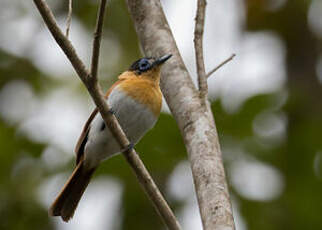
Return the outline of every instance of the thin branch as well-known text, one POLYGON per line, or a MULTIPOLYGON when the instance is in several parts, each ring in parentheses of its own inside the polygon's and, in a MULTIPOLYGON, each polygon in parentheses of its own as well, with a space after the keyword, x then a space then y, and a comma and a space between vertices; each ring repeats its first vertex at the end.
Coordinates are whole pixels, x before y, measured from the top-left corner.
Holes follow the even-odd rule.
MULTIPOLYGON (((88 90, 101 114, 104 121, 122 148, 126 148, 130 143, 124 133, 115 116, 109 113, 109 108, 100 90, 98 83, 94 82, 85 66, 78 56, 70 42, 57 25, 54 17, 50 9, 44 0, 33 0, 51 33, 70 61, 78 75, 84 83, 88 90)), ((149 197, 163 220, 169 229, 174 230, 180 230, 181 228, 172 211, 169 207, 158 188, 134 149, 128 150, 123 154, 135 173, 140 183, 149 197)))
POLYGON ((68 13, 66 25, 66 36, 68 39, 69 35, 70 28, 72 16, 72 0, 67 0, 69 1, 68 4, 68 13))
POLYGON ((98 63, 99 59, 100 47, 102 32, 103 25, 104 21, 105 10, 106 6, 106 0, 101 0, 99 10, 97 17, 96 28, 93 37, 94 37, 93 42, 92 51, 91 70, 91 75, 93 79, 93 81, 97 81, 98 63))
POLYGON ((205 99, 208 90, 207 81, 204 62, 203 51, 203 38, 204 28, 205 18, 206 0, 198 0, 197 11, 195 21, 194 41, 195 51, 197 69, 198 81, 199 89, 201 98, 205 99))
POLYGON ((207 73, 206 78, 208 78, 215 72, 227 63, 231 61, 236 55, 237 54, 232 54, 231 56, 215 67, 214 69, 207 73))

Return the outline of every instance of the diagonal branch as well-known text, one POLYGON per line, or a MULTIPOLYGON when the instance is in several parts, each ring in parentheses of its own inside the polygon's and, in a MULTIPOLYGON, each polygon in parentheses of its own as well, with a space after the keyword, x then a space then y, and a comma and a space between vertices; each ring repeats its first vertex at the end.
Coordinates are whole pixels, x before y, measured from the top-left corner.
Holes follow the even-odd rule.
POLYGON ((200 94, 201 98, 205 98, 208 92, 207 79, 205 69, 203 53, 203 38, 204 28, 205 18, 206 0, 198 0, 197 11, 195 21, 194 41, 195 51, 197 70, 198 82, 200 94))
POLYGON ((64 47, 62 49, 63 51, 70 61, 81 80, 85 83, 86 83, 89 76, 89 73, 85 66, 76 53, 76 52, 70 41, 66 38, 62 31, 59 28, 53 14, 47 4, 42 0, 33 0, 36 5, 48 28, 53 36, 60 47, 64 47))
POLYGON ((206 78, 208 78, 215 72, 227 63, 233 59, 236 55, 237 54, 232 54, 231 56, 222 62, 209 72, 207 73, 206 78))
MULTIPOLYGON (((50 9, 44 0, 33 0, 51 33, 70 61, 81 80, 82 80, 100 112, 103 119, 122 148, 126 148, 130 143, 124 133, 115 116, 109 113, 109 108, 101 92, 97 81, 93 80, 93 79, 83 63, 80 59, 71 43, 59 28, 50 9)), ((168 228, 172 230, 180 230, 181 228, 173 213, 169 207, 143 163, 134 149, 129 149, 123 154, 135 173, 140 183, 151 200, 163 221, 164 221, 168 228)), ((97 28, 103 25, 98 23, 97 28)), ((102 29, 98 28, 98 31, 102 29)), ((97 49, 99 49, 99 45, 97 49)))

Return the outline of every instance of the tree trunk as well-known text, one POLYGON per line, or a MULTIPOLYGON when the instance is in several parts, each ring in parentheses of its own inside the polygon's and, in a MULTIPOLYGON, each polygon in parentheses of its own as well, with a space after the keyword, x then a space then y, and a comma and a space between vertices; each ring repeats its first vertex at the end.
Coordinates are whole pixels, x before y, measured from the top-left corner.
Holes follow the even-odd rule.
POLYGON ((189 157, 203 225, 205 230, 235 229, 234 224, 231 205, 222 160, 221 152, 214 120, 208 101, 205 103, 193 83, 180 55, 171 31, 164 14, 159 0, 151 0, 147 1, 135 0, 127 0, 129 10, 132 16, 137 34, 143 49, 147 56, 159 56, 170 53, 174 55, 162 69, 161 86, 163 94, 178 125, 182 134, 189 157))

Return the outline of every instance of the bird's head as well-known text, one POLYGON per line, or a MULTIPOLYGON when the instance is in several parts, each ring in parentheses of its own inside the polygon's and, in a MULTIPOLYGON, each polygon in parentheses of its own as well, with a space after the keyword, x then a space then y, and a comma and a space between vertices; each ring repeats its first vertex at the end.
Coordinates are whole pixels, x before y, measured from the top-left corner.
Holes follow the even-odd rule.
POLYGON ((170 55, 165 55, 161 57, 157 58, 151 57, 145 57, 140 59, 136 61, 130 66, 129 71, 134 72, 137 77, 141 77, 148 78, 154 80, 159 80, 160 76, 160 68, 164 62, 165 63, 170 57, 171 59, 172 54, 168 54, 170 55))

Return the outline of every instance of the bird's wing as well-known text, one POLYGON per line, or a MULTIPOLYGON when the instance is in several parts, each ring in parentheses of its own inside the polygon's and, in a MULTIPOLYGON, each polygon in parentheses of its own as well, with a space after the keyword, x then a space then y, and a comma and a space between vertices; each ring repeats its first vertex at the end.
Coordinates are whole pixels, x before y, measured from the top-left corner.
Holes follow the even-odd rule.
MULTIPOLYGON (((86 122, 84 126, 80 136, 78 140, 75 148, 76 158, 76 165, 77 165, 83 156, 84 152, 84 149, 87 141, 91 123, 95 117, 98 113, 98 108, 95 108, 86 122)), ((106 100, 114 88, 124 80, 126 80, 119 77, 119 80, 112 85, 106 93, 105 98, 106 100)))
POLYGON ((84 126, 82 131, 75 148, 76 158, 76 165, 78 164, 84 152, 84 148, 87 141, 87 139, 88 133, 90 129, 90 125, 92 121, 95 117, 98 112, 98 110, 99 109, 95 108, 86 122, 84 126))

